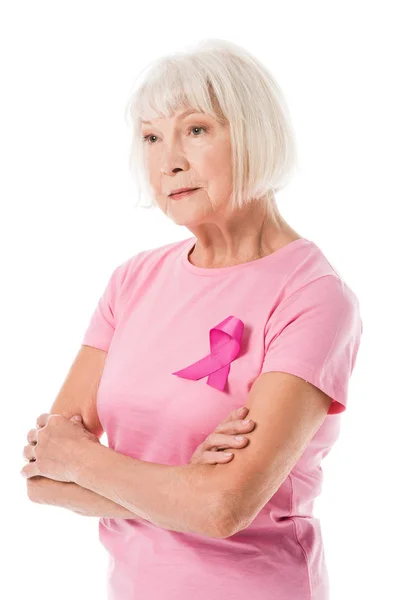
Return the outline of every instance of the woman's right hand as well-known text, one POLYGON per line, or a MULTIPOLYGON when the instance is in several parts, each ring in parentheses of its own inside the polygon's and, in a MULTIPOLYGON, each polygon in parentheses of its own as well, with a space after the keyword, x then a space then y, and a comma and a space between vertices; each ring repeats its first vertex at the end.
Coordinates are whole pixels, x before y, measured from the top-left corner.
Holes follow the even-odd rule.
POLYGON ((252 421, 248 424, 245 424, 244 419, 248 412, 248 408, 245 406, 243 411, 235 410, 229 414, 227 418, 215 428, 214 432, 207 437, 198 447, 191 458, 188 464, 208 464, 227 463, 234 457, 233 453, 229 456, 219 450, 230 448, 238 449, 243 448, 247 445, 248 439, 244 434, 252 431, 255 425, 252 421), (244 436, 244 440, 240 441, 235 439, 236 434, 244 436))

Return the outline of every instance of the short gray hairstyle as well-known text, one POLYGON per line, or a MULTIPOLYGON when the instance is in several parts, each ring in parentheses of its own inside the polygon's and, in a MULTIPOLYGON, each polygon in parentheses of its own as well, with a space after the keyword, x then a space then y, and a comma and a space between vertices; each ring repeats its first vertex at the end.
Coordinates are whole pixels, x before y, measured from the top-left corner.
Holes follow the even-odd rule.
POLYGON ((141 133, 141 121, 155 118, 170 117, 179 109, 190 107, 209 114, 220 122, 229 124, 232 150, 232 166, 233 178, 231 199, 232 207, 241 208, 244 204, 258 199, 276 206, 274 193, 285 187, 297 160, 295 141, 288 109, 281 90, 266 67, 248 52, 234 43, 219 39, 206 39, 187 51, 174 53, 157 59, 149 65, 150 70, 132 94, 126 107, 125 116, 129 115, 133 131, 129 163, 134 169, 141 198, 141 180, 151 201, 145 208, 151 208, 156 206, 145 163, 145 151, 141 133))

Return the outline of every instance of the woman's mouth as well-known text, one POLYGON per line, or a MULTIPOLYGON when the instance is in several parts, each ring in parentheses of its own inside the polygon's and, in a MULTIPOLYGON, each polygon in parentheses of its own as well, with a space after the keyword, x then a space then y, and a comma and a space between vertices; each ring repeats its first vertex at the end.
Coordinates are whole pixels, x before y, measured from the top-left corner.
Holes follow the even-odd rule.
POLYGON ((171 194, 169 197, 175 200, 177 200, 185 196, 192 194, 200 188, 196 188, 175 194, 171 194))

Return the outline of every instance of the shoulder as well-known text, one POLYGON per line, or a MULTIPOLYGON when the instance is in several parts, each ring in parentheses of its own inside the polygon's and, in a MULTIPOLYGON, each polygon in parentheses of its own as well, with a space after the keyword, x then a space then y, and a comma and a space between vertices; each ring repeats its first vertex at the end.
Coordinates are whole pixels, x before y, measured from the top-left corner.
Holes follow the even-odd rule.
POLYGON ((162 260, 168 257, 178 254, 188 242, 189 238, 175 242, 172 242, 153 248, 142 250, 129 257, 122 262, 118 264, 114 270, 119 275, 120 280, 125 279, 134 272, 136 274, 141 271, 145 270, 162 260))
POLYGON ((337 331, 348 331, 351 335, 359 333, 363 328, 359 301, 357 295, 327 258, 320 248, 313 241, 298 247, 291 261, 290 268, 279 273, 277 284, 273 293, 273 298, 267 318, 265 331, 267 338, 272 340, 289 327, 289 331, 298 333, 304 330, 304 335, 312 335, 313 338, 329 330, 335 336, 337 331))
POLYGON ((112 286, 122 303, 133 294, 135 290, 141 289, 151 280, 154 288, 154 283, 157 279, 157 275, 160 271, 171 273, 170 267, 190 239, 187 239, 176 242, 169 243, 161 246, 140 251, 120 262, 114 269, 111 278, 112 282, 112 286))
POLYGON ((279 288, 279 296, 276 300, 275 309, 295 303, 309 302, 321 302, 325 301, 332 304, 336 302, 345 304, 358 306, 358 299, 354 291, 340 273, 338 269, 315 242, 308 240, 308 244, 300 247, 296 250, 297 254, 293 258, 290 268, 290 272, 284 274, 284 280, 279 288))

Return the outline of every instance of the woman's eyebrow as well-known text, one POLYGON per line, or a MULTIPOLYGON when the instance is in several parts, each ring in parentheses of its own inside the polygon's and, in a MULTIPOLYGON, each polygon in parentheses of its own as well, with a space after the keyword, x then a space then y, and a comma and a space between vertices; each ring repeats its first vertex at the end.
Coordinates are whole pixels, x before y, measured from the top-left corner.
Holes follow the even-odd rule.
MULTIPOLYGON (((200 111, 199 111, 196 109, 188 109, 185 111, 176 118, 181 119, 182 119, 190 114, 194 113, 205 114, 200 111)), ((153 122, 149 121, 143 120, 140 122, 143 124, 150 124, 153 122)))

